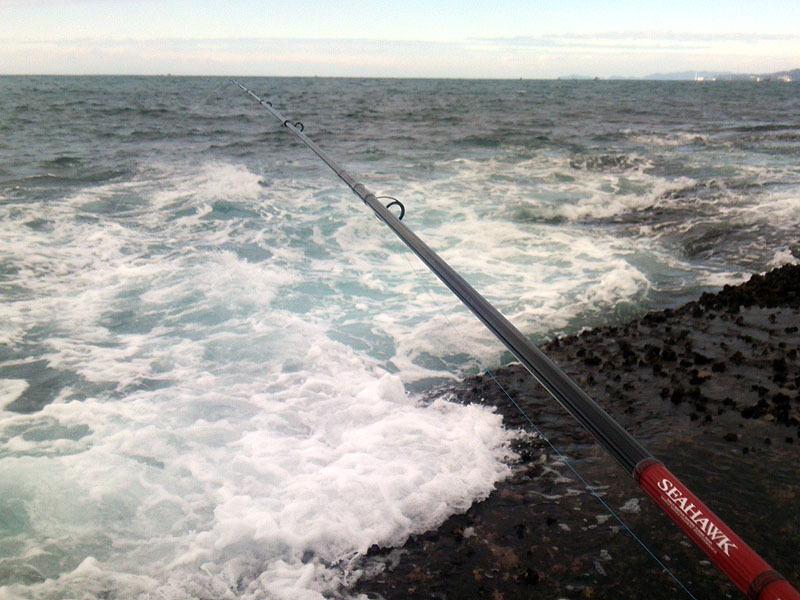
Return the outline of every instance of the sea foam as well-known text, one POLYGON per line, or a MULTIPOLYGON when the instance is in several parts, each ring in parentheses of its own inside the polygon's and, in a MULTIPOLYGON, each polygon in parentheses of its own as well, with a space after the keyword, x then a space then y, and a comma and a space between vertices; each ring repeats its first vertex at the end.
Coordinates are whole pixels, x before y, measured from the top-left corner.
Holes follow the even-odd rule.
MULTIPOLYGON (((358 577, 355 559, 375 544, 391 546, 432 527, 486 495, 508 473, 509 435, 491 410, 416 396, 374 356, 340 340, 342 332, 355 332, 346 316, 333 317, 331 305, 355 296, 371 306, 393 291, 365 270, 356 273, 351 287, 338 285, 327 266, 336 262, 314 246, 324 244, 322 228, 347 229, 347 224, 307 223, 302 214, 290 230, 265 231, 261 212, 281 209, 264 197, 256 178, 233 166, 216 164, 176 171, 148 168, 132 180, 89 187, 47 208, 52 234, 23 226, 24 211, 6 210, 6 251, 14 253, 20 265, 13 282, 21 291, 10 303, 6 340, 12 346, 27 343, 46 366, 49 380, 3 379, 2 406, 14 403, 22 412, 6 413, 0 425, 0 478, 6 539, 0 595, 41 598, 161 595, 165 597, 322 598, 358 577), (206 184, 221 177, 225 186, 206 184)), ((384 253, 372 238, 369 252, 384 253)))

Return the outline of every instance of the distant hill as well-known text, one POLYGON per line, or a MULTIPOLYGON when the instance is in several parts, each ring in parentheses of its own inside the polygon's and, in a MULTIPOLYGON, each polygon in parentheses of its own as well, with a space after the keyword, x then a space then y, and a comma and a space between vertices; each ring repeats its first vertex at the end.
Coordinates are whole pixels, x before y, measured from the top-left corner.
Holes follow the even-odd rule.
POLYGON ((666 81, 681 80, 693 80, 699 78, 707 79, 718 78, 730 78, 735 75, 732 73, 726 73, 703 71, 684 71, 686 72, 661 73, 653 74, 643 77, 643 79, 650 80, 662 80, 666 81))
POLYGON ((701 79, 705 81, 712 80, 723 80, 727 81, 736 80, 744 80, 761 81, 787 79, 794 81, 800 81, 800 68, 786 71, 782 71, 765 74, 741 74, 726 72, 696 71, 690 71, 670 73, 662 73, 649 75, 643 78, 647 80, 664 80, 669 81, 701 79))

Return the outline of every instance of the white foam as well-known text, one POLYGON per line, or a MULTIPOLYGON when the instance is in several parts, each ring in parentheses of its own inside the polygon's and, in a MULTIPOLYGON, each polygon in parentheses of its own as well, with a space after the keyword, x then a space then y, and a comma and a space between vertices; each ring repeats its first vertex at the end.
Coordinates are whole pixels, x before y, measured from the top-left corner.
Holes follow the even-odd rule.
MULTIPOLYGON (((461 406, 439 399, 425 406, 409 390, 430 379, 455 378, 482 363, 496 364, 504 349, 346 190, 333 190, 327 178, 260 184, 261 176, 239 165, 211 164, 154 166, 129 179, 86 188, 59 201, 0 206, 0 238, 18 270, 6 280, 17 290, 5 305, 0 341, 45 363, 54 381, 42 411, 0 420, 0 508, 13 515, 19 547, 5 558, 11 578, 0 580, 0 594, 53 598, 65 596, 295 598, 323 598, 358 576, 354 560, 374 544, 397 545, 484 497, 505 474, 509 437, 498 416, 478 406, 461 406), (51 229, 26 227, 28 218, 47 213, 51 229)), ((627 304, 641 302, 652 288, 647 265, 682 265, 648 236, 623 238, 580 226, 580 218, 621 214, 654 203, 670 185, 640 167, 609 173, 570 168, 567 156, 538 157, 512 165, 516 179, 493 181, 502 165, 464 159, 443 165, 434 181, 412 184, 406 220, 422 237, 527 334, 544 335, 607 316, 627 304), (516 185, 524 174, 537 181, 529 187, 516 185)), ((3 387, 2 407, 25 394, 21 377, 3 387)), ((400 183, 387 176, 381 181, 389 188, 400 183)))
POLYGON ((621 155, 619 168, 594 170, 574 167, 571 155, 540 152, 529 159, 518 159, 511 162, 502 162, 497 159, 480 160, 458 159, 451 162, 456 175, 431 184, 426 182, 427 198, 449 195, 458 188, 457 202, 463 206, 451 206, 447 214, 457 220, 466 206, 479 210, 482 217, 492 213, 509 221, 529 220, 534 221, 557 220, 578 221, 586 219, 607 218, 647 208, 658 204, 669 192, 689 187, 694 181, 686 177, 667 179, 653 174, 651 162, 634 155, 621 155), (468 205, 469 197, 478 201, 475 207, 468 205), (497 173, 507 174, 505 178, 498 180, 497 173))
POLYGON ((769 263, 770 268, 775 268, 789 264, 798 264, 798 259, 789 248, 781 248, 776 250, 772 259, 769 263))
MULTIPOLYGON (((343 563, 375 544, 400 544, 408 535, 434 527, 455 511, 465 510, 475 498, 483 498, 508 471, 500 460, 505 456, 507 436, 499 426, 499 418, 476 406, 461 406, 438 400, 425 408, 406 395, 397 377, 348 369, 327 349, 324 355, 313 347, 308 358, 318 369, 242 384, 207 377, 155 392, 138 392, 116 402, 93 400, 48 405, 38 417, 27 417, 29 426, 11 437, 5 448, 20 457, 0 464, 0 479, 12 488, 5 500, 24 502, 28 563, 50 580, 30 587, 37 597, 51 598, 94 589, 98 578, 117 596, 127 596, 140 588, 172 590, 173 597, 186 598, 224 588, 233 580, 247 583, 242 597, 317 598, 344 582, 343 563), (62 432, 86 423, 93 429, 68 453, 52 452, 40 457, 44 444, 13 445, 44 419, 52 420, 62 432), (31 547, 40 548, 41 557, 29 557, 31 547)), ((12 584, 10 593, 26 589, 12 584)))
POLYGON ((637 131, 630 129, 624 129, 621 132, 630 138, 633 142, 641 144, 648 147, 670 147, 700 145, 705 145, 711 140, 708 135, 697 132, 684 132, 676 131, 668 133, 660 133, 641 131, 637 131))
POLYGON ((26 380, 16 379, 0 379, 0 410, 4 408, 18 398, 28 389, 29 385, 26 380))
MULTIPOLYGON (((383 316, 400 272, 378 277, 360 252, 387 255, 381 234, 362 235, 365 224, 350 225, 348 208, 319 223, 315 207, 271 230, 262 223, 262 203, 277 214, 293 197, 268 196, 243 169, 214 165, 140 175, 136 180, 89 188, 47 208, 57 234, 24 227, 25 210, 8 211, 6 247, 21 265, 12 282, 25 292, 9 300, 10 325, 3 333, 8 344, 36 343, 36 355, 64 384, 55 386, 43 409, 30 415, 12 414, 0 424, 0 506, 20 543, 5 553, 0 595, 44 598, 159 595, 172 598, 223 597, 234 589, 237 598, 321 598, 358 577, 350 565, 373 544, 401 544, 410 534, 428 529, 485 496, 507 472, 508 437, 498 416, 485 409, 438 400, 426 406, 405 390, 404 381, 384 368, 420 324, 399 331, 389 318, 365 327, 350 307, 353 297, 362 308, 383 316), (362 242, 342 258, 330 258, 322 246, 328 235, 362 242), (345 331, 358 335, 377 356, 336 341, 345 331), (232 195, 209 183, 221 172, 229 172, 232 195), (218 201, 232 203, 239 216, 229 219, 212 205, 218 201), (118 201, 135 207, 122 213, 104 209, 118 201), (258 249, 252 261, 229 248, 258 249), (241 176, 249 182, 237 189, 233 184, 241 176)), ((20 379, 3 383, 3 405, 20 397, 28 384, 20 379)), ((402 374, 406 380, 444 373, 440 368, 420 366, 402 374)), ((432 309, 423 302, 414 318, 426 318, 432 309)))

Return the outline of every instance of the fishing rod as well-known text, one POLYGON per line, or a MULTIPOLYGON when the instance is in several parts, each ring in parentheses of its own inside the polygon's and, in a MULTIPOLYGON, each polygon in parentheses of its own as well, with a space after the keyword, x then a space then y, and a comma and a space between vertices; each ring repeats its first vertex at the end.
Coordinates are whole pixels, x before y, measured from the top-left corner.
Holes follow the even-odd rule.
POLYGON ((282 115, 273 105, 234 79, 235 84, 254 99, 333 170, 336 174, 423 262, 511 352, 531 374, 606 450, 638 484, 645 493, 689 536, 747 597, 753 600, 800 600, 800 594, 785 578, 772 568, 657 459, 650 453, 553 362, 435 252, 400 221, 405 211, 399 201, 393 200, 388 206, 399 204, 402 212, 399 218, 361 183, 356 180, 303 132, 305 127, 299 121, 293 123, 282 115))

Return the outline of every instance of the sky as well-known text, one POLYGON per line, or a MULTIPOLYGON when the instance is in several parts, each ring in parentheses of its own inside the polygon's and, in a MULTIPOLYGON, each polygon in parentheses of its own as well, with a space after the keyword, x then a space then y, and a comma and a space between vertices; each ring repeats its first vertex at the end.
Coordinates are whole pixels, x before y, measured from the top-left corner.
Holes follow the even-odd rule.
POLYGON ((212 2, 203 0, 0 0, 0 74, 124 74, 431 77, 525 78, 642 76, 680 71, 766 73, 800 67, 800 0, 544 0, 407 0, 388 2, 365 0, 234 0, 212 2))

